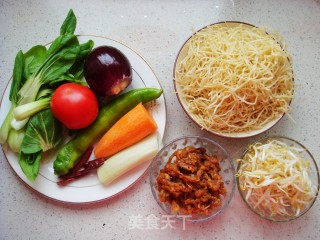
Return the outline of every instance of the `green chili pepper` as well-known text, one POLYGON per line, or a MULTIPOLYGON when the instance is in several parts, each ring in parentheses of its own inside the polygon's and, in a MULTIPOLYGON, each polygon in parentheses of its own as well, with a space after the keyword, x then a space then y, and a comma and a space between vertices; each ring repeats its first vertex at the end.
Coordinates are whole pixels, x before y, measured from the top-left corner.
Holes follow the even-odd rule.
POLYGON ((89 126, 83 130, 79 131, 77 135, 61 148, 54 162, 54 170, 55 174, 60 176, 68 173, 74 166, 79 158, 84 154, 86 150, 107 132, 120 118, 141 102, 144 103, 154 100, 160 97, 162 93, 162 89, 150 88, 143 88, 139 89, 132 90, 119 96, 112 101, 101 108, 98 115, 96 120, 89 126))

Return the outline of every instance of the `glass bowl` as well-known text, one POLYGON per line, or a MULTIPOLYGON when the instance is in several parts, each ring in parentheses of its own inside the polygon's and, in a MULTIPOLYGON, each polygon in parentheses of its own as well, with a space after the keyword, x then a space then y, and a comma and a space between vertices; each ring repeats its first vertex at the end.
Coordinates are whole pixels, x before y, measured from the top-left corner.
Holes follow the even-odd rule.
POLYGON ((150 182, 152 193, 155 199, 159 205, 166 213, 166 214, 175 216, 177 219, 184 220, 188 222, 196 222, 205 221, 211 219, 224 211, 229 204, 234 194, 236 184, 235 179, 235 170, 233 162, 228 152, 222 147, 217 143, 209 139, 203 137, 197 136, 186 136, 175 139, 167 144, 161 149, 153 160, 150 170, 150 182), (167 202, 160 202, 159 195, 157 179, 161 169, 163 169, 167 162, 169 158, 176 150, 181 149, 188 146, 194 146, 196 149, 201 147, 206 149, 206 153, 217 157, 219 161, 221 171, 219 173, 221 176, 226 190, 226 194, 220 196, 221 203, 219 207, 216 207, 210 210, 208 214, 186 214, 182 212, 175 212, 171 209, 171 205, 167 202))
POLYGON ((249 145, 243 154, 238 165, 236 177, 238 189, 243 200, 250 209, 261 217, 268 220, 276 222, 287 222, 298 218, 306 213, 313 205, 319 193, 319 171, 315 160, 307 148, 295 140, 281 136, 274 136, 265 138, 249 145))

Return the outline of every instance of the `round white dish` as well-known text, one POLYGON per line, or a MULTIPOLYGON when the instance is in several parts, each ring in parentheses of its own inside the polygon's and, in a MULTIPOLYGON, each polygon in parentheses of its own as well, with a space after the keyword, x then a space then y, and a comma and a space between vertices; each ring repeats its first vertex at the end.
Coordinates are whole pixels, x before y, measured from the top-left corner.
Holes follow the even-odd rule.
MULTIPOLYGON (((151 160, 145 163, 132 170, 117 180, 109 186, 105 186, 99 182, 98 178, 95 172, 81 178, 63 187, 59 187, 56 182, 60 179, 54 173, 53 166, 53 162, 55 158, 55 154, 51 153, 43 157, 37 179, 33 182, 28 180, 22 171, 18 162, 18 155, 10 150, 2 147, 4 154, 13 170, 21 180, 27 184, 30 188, 47 197, 55 200, 70 203, 91 203, 107 199, 120 193, 135 183, 146 171, 149 167, 151 160)), ((126 91, 137 88, 150 87, 161 88, 160 84, 154 72, 144 59, 136 52, 125 45, 119 42, 109 38, 89 35, 82 35, 78 37, 80 42, 85 42, 91 39, 95 42, 94 47, 104 45, 108 45, 117 48, 126 55, 132 65, 133 73, 133 81, 126 91)), ((157 123, 158 127, 158 134, 161 141, 164 134, 166 122, 166 108, 164 94, 159 97, 154 104, 147 105, 148 109, 157 123)), ((12 104, 9 100, 9 95, 11 82, 10 80, 1 99, 0 112, 0 127, 12 104)))

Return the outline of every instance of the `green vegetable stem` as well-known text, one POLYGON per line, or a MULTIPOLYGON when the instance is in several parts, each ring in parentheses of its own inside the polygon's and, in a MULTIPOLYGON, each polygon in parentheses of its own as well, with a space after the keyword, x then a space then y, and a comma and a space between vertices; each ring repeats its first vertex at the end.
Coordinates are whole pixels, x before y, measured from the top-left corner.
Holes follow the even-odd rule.
POLYGON ((102 137, 104 133, 124 115, 141 102, 144 103, 154 100, 160 97, 162 93, 162 89, 150 88, 141 88, 132 90, 117 97, 109 103, 105 105, 100 109, 99 114, 95 121, 91 125, 84 129, 78 132, 78 134, 65 145, 61 148, 54 163, 54 168, 55 174, 60 176, 66 174, 73 168, 77 161, 91 145, 95 143, 98 139, 102 137))

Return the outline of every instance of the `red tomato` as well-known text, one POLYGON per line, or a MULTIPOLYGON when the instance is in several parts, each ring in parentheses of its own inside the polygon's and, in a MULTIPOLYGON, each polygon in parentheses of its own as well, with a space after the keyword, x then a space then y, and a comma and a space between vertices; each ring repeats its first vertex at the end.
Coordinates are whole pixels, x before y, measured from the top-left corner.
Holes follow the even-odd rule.
POLYGON ((51 100, 51 109, 54 116, 65 125, 68 129, 80 129, 86 127, 92 123, 96 118, 98 114, 98 103, 97 98, 93 91, 86 87, 78 84, 72 83, 67 83, 58 87, 53 94, 51 100))

